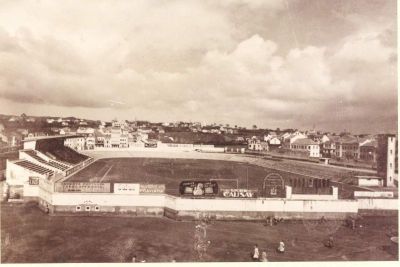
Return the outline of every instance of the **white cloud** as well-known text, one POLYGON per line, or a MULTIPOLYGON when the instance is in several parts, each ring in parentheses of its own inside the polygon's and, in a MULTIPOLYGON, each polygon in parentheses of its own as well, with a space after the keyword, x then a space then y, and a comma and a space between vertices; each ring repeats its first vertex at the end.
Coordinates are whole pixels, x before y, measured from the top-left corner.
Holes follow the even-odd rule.
MULTIPOLYGON (((396 82, 396 52, 393 42, 393 25, 384 21, 380 23, 368 22, 368 27, 363 27, 364 16, 343 17, 346 23, 354 23, 355 30, 349 33, 346 27, 345 35, 337 34, 334 41, 327 43, 306 43, 299 47, 293 42, 292 32, 267 31, 262 34, 260 28, 279 28, 282 22, 277 14, 288 17, 285 1, 265 1, 233 0, 216 3, 212 1, 98 1, 71 2, 37 1, 5 2, 4 9, 0 9, 0 67, 0 99, 36 105, 35 112, 46 105, 53 105, 63 111, 77 110, 93 116, 140 116, 155 120, 176 120, 221 121, 232 124, 261 125, 274 127, 296 127, 313 124, 328 113, 331 125, 340 124, 341 117, 358 118, 365 112, 365 119, 377 111, 368 110, 372 102, 375 109, 385 105, 384 114, 393 113, 395 106, 385 104, 388 99, 394 99, 396 82), (114 111, 102 113, 109 104, 108 99, 123 101, 126 105, 115 107, 114 111), (238 27, 244 18, 252 20, 251 14, 258 14, 245 28, 238 27), (243 6, 247 10, 245 15, 241 14, 243 6), (281 121, 283 125, 269 125, 281 121)), ((291 2, 291 16, 299 16, 304 7, 296 9, 296 2, 291 2)), ((311 19, 306 17, 296 18, 292 21, 311 19)), ((331 22, 327 18, 325 26, 331 22)))

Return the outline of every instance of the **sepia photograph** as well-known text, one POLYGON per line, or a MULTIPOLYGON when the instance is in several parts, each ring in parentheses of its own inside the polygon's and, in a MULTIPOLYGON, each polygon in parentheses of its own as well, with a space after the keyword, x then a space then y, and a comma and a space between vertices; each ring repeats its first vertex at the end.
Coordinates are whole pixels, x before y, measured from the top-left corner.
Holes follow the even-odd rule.
POLYGON ((261 266, 263 262, 300 264, 319 263, 326 264, 372 262, 376 265, 399 263, 398 129, 397 0, 37 0, 0 0, 0 238, 0 264, 153 263, 168 264, 191 263, 242 263, 261 266))

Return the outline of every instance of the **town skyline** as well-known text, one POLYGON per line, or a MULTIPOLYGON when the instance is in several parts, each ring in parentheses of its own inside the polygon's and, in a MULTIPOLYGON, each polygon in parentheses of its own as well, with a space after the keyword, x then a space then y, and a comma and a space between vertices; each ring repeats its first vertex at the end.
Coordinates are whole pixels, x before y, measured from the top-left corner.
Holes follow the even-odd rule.
MULTIPOLYGON (((398 135, 398 131, 394 131, 358 132, 352 132, 347 129, 343 129, 338 131, 331 131, 319 128, 315 125, 309 128, 283 127, 260 127, 254 124, 250 126, 239 125, 227 123, 213 122, 189 121, 175 120, 177 121, 154 121, 137 118, 125 119, 114 118, 109 120, 96 119, 92 119, 74 116, 53 116, 49 115, 45 116, 39 116, 22 113, 23 114, 0 114, 0 119, 4 120, 4 117, 8 117, 13 122, 21 121, 24 116, 27 123, 32 118, 46 119, 47 123, 53 120, 55 124, 58 120, 65 121, 71 121, 65 119, 73 118, 79 121, 97 122, 101 123, 124 122, 145 122, 151 125, 161 124, 164 126, 177 127, 177 125, 182 124, 195 125, 200 124, 202 127, 219 126, 230 129, 241 129, 272 132, 280 131, 281 133, 290 131, 313 132, 323 134, 327 133, 337 135, 352 135, 359 136, 368 135, 391 134, 398 135)), ((57 126, 58 128, 62 127, 67 128, 86 127, 83 125, 79 126, 67 124, 63 126, 57 126)), ((1 120, 0 121, 1 126, 1 120)))
POLYGON ((39 116, 74 116, 97 120, 126 119, 138 118, 150 121, 190 121, 213 122, 250 127, 254 124, 261 128, 310 128, 314 125, 327 131, 341 132, 345 129, 351 132, 397 132, 397 82, 396 1, 306 1, 262 1, 232 0, 218 3, 214 1, 144 1, 86 2, 77 4, 64 1, 3 1, 0 16, 0 113, 17 115, 23 113, 39 116))

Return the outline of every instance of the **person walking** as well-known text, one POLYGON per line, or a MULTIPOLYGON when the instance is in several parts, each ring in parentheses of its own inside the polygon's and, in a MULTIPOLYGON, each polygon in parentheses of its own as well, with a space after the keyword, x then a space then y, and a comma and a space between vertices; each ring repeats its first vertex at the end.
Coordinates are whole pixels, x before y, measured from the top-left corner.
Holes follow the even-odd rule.
POLYGON ((280 253, 284 253, 285 251, 285 245, 283 241, 282 240, 279 244, 278 249, 277 247, 277 252, 280 253))
POLYGON ((252 257, 253 261, 259 261, 259 251, 257 243, 254 247, 254 249, 252 257))

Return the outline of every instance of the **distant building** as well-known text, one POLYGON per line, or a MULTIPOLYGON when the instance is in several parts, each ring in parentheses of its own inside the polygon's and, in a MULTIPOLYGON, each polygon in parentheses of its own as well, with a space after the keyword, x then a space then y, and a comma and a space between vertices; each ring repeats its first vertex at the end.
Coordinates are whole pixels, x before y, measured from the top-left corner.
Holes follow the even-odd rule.
POLYGON ((248 140, 248 149, 251 150, 255 151, 268 150, 266 149, 265 148, 265 144, 263 145, 262 143, 267 143, 265 142, 261 142, 258 138, 254 137, 252 137, 252 138, 248 140))
POLYGON ((360 145, 360 160, 374 162, 376 162, 376 155, 377 145, 377 141, 373 140, 370 140, 360 145))
POLYGON ((123 128, 123 129, 127 127, 127 125, 126 121, 122 121, 114 120, 112 122, 112 127, 116 127, 123 128))
POLYGON ((66 138, 64 142, 64 145, 71 148, 75 150, 83 150, 85 149, 85 145, 86 141, 85 142, 85 137, 81 136, 76 136, 78 137, 74 137, 66 138))
POLYGON ((359 142, 357 138, 352 136, 346 135, 348 136, 343 136, 337 141, 336 142, 336 157, 338 158, 355 159, 359 159, 360 152, 359 151, 359 142))
POLYGON ((332 158, 336 157, 336 151, 337 147, 336 145, 337 143, 340 144, 340 140, 339 142, 340 137, 338 136, 324 135, 322 139, 321 138, 322 144, 320 144, 321 156, 328 158, 332 158))
POLYGON ((376 156, 377 160, 377 172, 379 176, 385 178, 385 186, 395 186, 395 176, 397 176, 396 170, 398 161, 397 158, 398 153, 397 148, 397 139, 395 135, 386 134, 378 135, 377 142, 377 152, 376 156))
POLYGON ((302 152, 306 152, 307 153, 309 157, 320 157, 320 148, 318 143, 308 138, 300 138, 302 139, 297 139, 292 143, 290 145, 290 149, 294 151, 302 152))
POLYGON ((281 144, 281 140, 280 142, 279 138, 275 137, 273 137, 268 141, 270 142, 268 142, 270 146, 272 145, 276 146, 280 146, 281 144))

